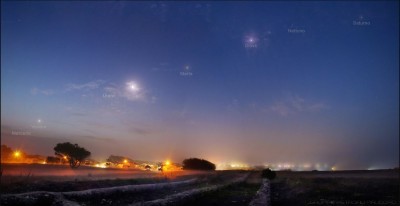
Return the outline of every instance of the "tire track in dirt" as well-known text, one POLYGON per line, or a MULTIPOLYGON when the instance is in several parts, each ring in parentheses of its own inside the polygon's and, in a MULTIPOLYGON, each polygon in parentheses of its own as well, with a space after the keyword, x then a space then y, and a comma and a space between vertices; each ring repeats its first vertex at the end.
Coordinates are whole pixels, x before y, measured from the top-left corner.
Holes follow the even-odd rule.
POLYGON ((183 185, 192 184, 198 181, 197 177, 189 180, 174 182, 162 183, 135 185, 115 186, 117 187, 102 188, 92 189, 80 191, 62 192, 57 192, 39 191, 17 194, 10 194, 2 195, 1 198, 2 205, 14 205, 18 204, 31 205, 36 204, 41 201, 57 203, 63 205, 80 205, 76 202, 68 199, 79 197, 87 197, 95 195, 101 195, 113 193, 118 192, 135 192, 149 190, 153 190, 162 189, 179 186, 183 185))
POLYGON ((130 204, 129 206, 145 206, 166 205, 173 205, 187 199, 199 194, 216 190, 227 186, 245 181, 249 176, 249 174, 246 174, 242 176, 226 183, 217 185, 210 186, 194 189, 189 190, 176 194, 165 197, 167 198, 158 199, 150 201, 130 204))
POLYGON ((263 179, 263 183, 253 199, 250 203, 249 206, 269 206, 270 204, 270 181, 267 179, 263 179))

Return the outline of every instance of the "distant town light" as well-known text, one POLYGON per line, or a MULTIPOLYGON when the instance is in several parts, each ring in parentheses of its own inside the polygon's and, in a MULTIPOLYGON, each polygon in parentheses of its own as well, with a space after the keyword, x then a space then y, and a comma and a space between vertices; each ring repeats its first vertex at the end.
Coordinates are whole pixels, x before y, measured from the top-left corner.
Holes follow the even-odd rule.
POLYGON ((165 164, 167 165, 167 166, 171 164, 169 160, 167 160, 165 164))
POLYGON ((128 163, 128 159, 127 161, 125 158, 124 163, 128 163))
POLYGON ((14 155, 16 158, 20 157, 21 154, 20 151, 16 151, 15 150, 14 155))

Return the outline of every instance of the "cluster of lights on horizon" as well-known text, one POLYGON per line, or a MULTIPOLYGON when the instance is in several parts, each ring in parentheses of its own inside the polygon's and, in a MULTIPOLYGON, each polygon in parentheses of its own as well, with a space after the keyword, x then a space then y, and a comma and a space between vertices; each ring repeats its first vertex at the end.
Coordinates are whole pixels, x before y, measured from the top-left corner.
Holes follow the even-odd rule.
MULTIPOLYGON (((330 166, 329 167, 327 163, 320 164, 322 163, 317 163, 313 164, 309 163, 300 164, 286 163, 278 163, 274 164, 264 164, 263 167, 268 168, 270 168, 274 170, 284 170, 303 171, 318 170, 323 171, 327 171, 329 170, 334 171, 338 170, 338 167, 334 165, 330 166)), ((243 169, 249 169, 253 168, 249 164, 237 162, 233 162, 231 163, 221 163, 216 165, 218 170, 243 169)), ((164 161, 163 161, 162 165, 166 166, 166 168, 167 168, 172 165, 171 161, 168 159, 164 161)), ((21 156, 21 152, 20 150, 16 150, 13 154, 15 158, 20 158, 21 156)), ((105 162, 103 163, 97 164, 94 166, 101 168, 105 168, 107 167, 105 162)), ((129 159, 125 159, 122 161, 124 165, 130 163, 129 159)), ((63 160, 68 160, 68 156, 64 155, 62 155, 63 160)), ((44 165, 47 162, 43 162, 44 165)))
MULTIPOLYGON (((262 167, 274 169, 272 170, 282 170, 303 171, 308 171, 312 170, 327 171, 331 170, 332 171, 338 170, 338 168, 335 164, 330 166, 326 163, 317 163, 313 164, 309 163, 300 164, 288 163, 278 163, 274 164, 263 164, 262 167)), ((249 164, 236 162, 231 162, 233 163, 223 163, 217 164, 217 169, 219 170, 240 169, 250 169, 258 166, 250 166, 249 164)))
MULTIPOLYGON (((342 170, 336 165, 330 165, 326 163, 317 163, 313 164, 309 163, 298 164, 290 163, 277 163, 275 164, 267 164, 259 165, 265 168, 270 168, 277 171, 281 170, 286 171, 284 170, 299 171, 310 171, 314 170, 323 171, 333 171, 342 170)), ((241 169, 247 170, 252 169, 260 167, 256 165, 251 165, 244 163, 235 161, 230 163, 222 163, 216 164, 217 170, 243 170, 241 169)), ((172 162, 170 159, 165 160, 160 163, 163 167, 165 171, 176 170, 176 167, 180 165, 172 162)), ((26 159, 23 155, 24 153, 20 150, 15 150, 12 154, 15 159, 19 161, 26 159)), ((97 163, 92 166, 100 168, 105 168, 109 167, 106 161, 101 163, 97 163)), ((121 163, 124 165, 131 165, 133 162, 127 158, 124 158, 121 163)), ((372 166, 365 169, 369 170, 384 169, 386 168, 380 167, 372 166)), ((68 160, 68 155, 62 155, 62 159, 68 160)), ((42 164, 47 164, 47 162, 43 160, 42 164)))

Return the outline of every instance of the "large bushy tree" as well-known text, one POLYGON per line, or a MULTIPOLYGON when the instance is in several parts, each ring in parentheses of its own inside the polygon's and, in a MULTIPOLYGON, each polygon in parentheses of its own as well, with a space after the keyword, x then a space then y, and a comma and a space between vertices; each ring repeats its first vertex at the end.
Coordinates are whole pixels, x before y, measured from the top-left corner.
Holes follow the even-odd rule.
POLYGON ((183 162, 183 169, 186 170, 215 170, 216 168, 215 164, 212 163, 206 160, 197 158, 188 158, 190 159, 185 159, 183 162))
POLYGON ((91 153, 84 148, 79 146, 78 144, 71 144, 70 142, 66 142, 64 143, 58 143, 54 148, 55 154, 61 158, 66 158, 69 162, 71 168, 76 168, 80 166, 81 162, 85 159, 90 156, 91 153))

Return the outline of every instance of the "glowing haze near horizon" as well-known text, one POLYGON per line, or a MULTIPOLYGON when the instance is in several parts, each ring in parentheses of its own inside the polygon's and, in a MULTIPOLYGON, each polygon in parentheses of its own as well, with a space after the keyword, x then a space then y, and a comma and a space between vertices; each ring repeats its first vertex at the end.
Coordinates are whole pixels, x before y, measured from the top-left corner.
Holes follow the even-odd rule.
POLYGON ((171 160, 179 162, 188 157, 201 157, 216 163, 242 163, 257 165, 269 163, 326 164, 345 169, 390 168, 398 165, 399 146, 399 23, 398 2, 220 2, 216 3, 186 2, 3 2, 1 9, 1 143, 33 154, 52 155, 56 143, 69 141, 83 146, 92 152, 92 158, 103 160, 111 154, 144 160, 171 160))

